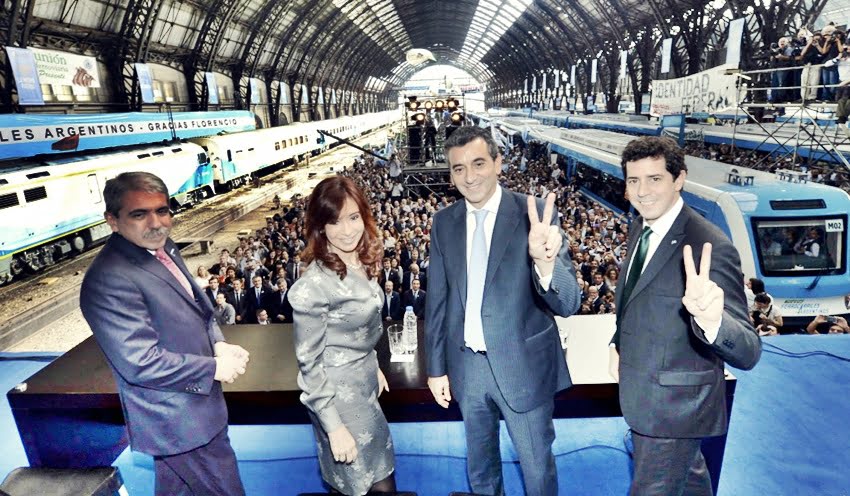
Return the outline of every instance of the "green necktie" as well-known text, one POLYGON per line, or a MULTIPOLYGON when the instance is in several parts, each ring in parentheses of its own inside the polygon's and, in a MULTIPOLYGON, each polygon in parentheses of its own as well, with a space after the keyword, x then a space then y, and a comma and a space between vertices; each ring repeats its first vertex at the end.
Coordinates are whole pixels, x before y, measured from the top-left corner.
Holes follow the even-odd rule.
POLYGON ((632 292, 641 274, 644 264, 649 245, 649 237, 652 231, 649 226, 644 227, 637 245, 635 256, 630 267, 627 279, 620 302, 620 309, 627 303, 632 292))

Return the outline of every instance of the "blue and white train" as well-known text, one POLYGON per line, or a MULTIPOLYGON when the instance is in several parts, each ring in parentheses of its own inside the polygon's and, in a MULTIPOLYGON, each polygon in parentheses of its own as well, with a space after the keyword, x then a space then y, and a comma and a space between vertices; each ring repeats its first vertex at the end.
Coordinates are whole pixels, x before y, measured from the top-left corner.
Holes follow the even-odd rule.
MULTIPOLYGON (((83 151, 143 144, 158 143, 203 136, 255 130, 255 115, 247 111, 216 111, 218 112, 125 113, 60 115, 46 114, 0 114, 0 161, 44 154, 64 154, 83 151)), ((0 162, 0 169, 5 165, 0 162)))
POLYGON ((78 253, 108 237, 110 230, 103 220, 104 207, 102 192, 105 181, 125 171, 145 170, 160 176, 166 183, 172 196, 172 209, 195 204, 204 198, 245 183, 257 171, 321 152, 331 144, 320 138, 319 129, 346 138, 353 138, 401 120, 398 110, 377 113, 200 138, 168 144, 131 147, 114 150, 69 155, 50 160, 31 159, 5 162, 0 171, 0 284, 8 282, 24 271, 35 272, 66 256, 78 253))
MULTIPOLYGON (((850 208, 850 196, 841 189, 803 181, 800 176, 788 172, 782 180, 779 175, 687 156, 688 173, 682 196, 686 203, 720 228, 733 242, 739 252, 745 276, 761 278, 789 325, 805 324, 818 314, 831 315, 848 313, 846 298, 850 293, 850 256, 848 252, 848 212, 850 208), (816 240, 820 248, 816 255, 801 253, 800 246, 808 239, 816 240)), ((541 125, 528 129, 529 138, 549 144, 551 151, 565 158, 568 177, 578 181, 584 193, 618 212, 627 211, 630 207, 624 196, 625 189, 620 158, 623 149, 634 137, 608 131, 594 130, 579 131, 541 125)))

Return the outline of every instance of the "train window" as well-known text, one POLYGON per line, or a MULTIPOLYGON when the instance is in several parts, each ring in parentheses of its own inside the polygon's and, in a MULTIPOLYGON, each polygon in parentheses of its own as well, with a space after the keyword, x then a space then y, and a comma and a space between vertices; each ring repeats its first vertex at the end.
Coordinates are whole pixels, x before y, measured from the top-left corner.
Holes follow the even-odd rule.
MULTIPOLYGON (((177 153, 182 152, 182 148, 181 148, 177 147, 179 148, 174 148, 171 150, 173 153, 177 153)), ((206 149, 206 147, 203 148, 206 149)))
POLYGON ((275 142, 275 150, 277 151, 281 149, 281 145, 280 142, 275 142))
POLYGON ((158 152, 153 152, 152 156, 164 156, 164 152, 160 151, 156 151, 158 152))
POLYGON ((286 140, 282 140, 280 143, 282 148, 286 148, 287 146, 287 144, 286 140))
POLYGON ((249 148, 248 151, 254 151, 254 148, 252 147, 253 148, 249 148))
POLYGON ((227 151, 227 160, 230 162, 232 162, 233 159, 232 158, 231 150, 229 148, 227 151))
POLYGON ((27 174, 27 178, 30 179, 34 179, 36 178, 50 176, 50 175, 49 171, 41 171, 35 173, 27 174))
POLYGON ((843 274, 846 269, 844 262, 846 255, 844 250, 847 245, 847 215, 839 215, 831 217, 810 217, 753 219, 753 230, 755 237, 756 252, 763 274, 768 276, 793 275, 843 274))
POLYGON ((29 203, 32 202, 47 198, 46 188, 43 186, 24 190, 25 201, 29 203))
POLYGON ((8 194, 0 195, 0 209, 10 208, 16 206, 20 204, 16 193, 10 193, 8 194))
POLYGON ((198 165, 202 165, 208 162, 207 154, 203 153, 198 153, 197 155, 198 165))
POLYGON ((137 155, 137 158, 142 159, 151 157, 150 156, 150 154, 139 154, 141 155, 137 155))
POLYGON ((0 179, 0 185, 3 185, 8 184, 8 180, 6 179, 0 179))

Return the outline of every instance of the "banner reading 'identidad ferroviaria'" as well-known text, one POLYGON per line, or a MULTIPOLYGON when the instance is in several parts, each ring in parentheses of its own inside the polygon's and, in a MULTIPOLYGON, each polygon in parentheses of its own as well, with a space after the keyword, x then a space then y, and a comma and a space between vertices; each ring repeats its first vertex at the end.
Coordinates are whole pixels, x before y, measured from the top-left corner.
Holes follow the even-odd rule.
POLYGON ((726 70, 735 67, 731 65, 721 65, 693 75, 680 78, 664 80, 652 80, 652 100, 650 113, 655 116, 683 113, 688 114, 695 112, 705 112, 709 113, 735 105, 737 101, 735 97, 736 85, 736 75, 726 75, 726 70))
POLYGON ((41 85, 46 84, 83 87, 90 88, 100 88, 100 83, 96 58, 64 52, 34 48, 30 47, 29 50, 33 51, 41 85))

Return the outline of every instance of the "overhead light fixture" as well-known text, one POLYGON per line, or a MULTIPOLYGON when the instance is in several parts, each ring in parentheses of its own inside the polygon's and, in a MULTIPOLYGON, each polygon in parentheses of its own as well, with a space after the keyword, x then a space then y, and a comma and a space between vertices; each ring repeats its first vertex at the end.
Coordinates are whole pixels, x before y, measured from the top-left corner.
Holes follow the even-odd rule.
POLYGON ((406 105, 408 110, 413 111, 417 110, 419 108, 419 104, 417 101, 417 97, 414 95, 410 96, 408 96, 408 101, 406 105))

